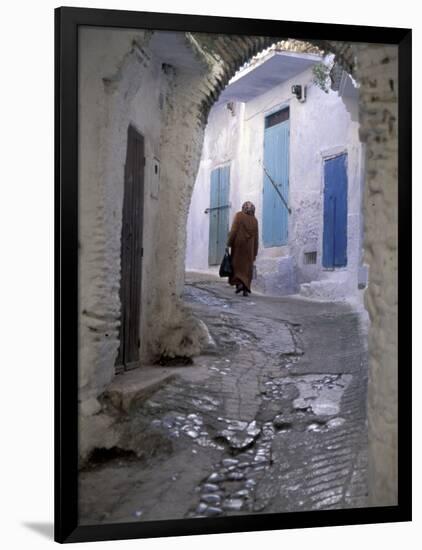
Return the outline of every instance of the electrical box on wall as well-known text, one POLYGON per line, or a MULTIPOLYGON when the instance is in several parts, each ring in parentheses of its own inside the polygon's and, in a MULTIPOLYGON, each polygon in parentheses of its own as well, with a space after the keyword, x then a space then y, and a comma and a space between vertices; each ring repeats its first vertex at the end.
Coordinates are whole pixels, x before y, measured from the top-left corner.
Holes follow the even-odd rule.
POLYGON ((152 161, 152 165, 151 170, 152 171, 151 178, 151 197, 157 199, 158 199, 159 190, 160 176, 160 161, 156 158, 154 157, 152 161))

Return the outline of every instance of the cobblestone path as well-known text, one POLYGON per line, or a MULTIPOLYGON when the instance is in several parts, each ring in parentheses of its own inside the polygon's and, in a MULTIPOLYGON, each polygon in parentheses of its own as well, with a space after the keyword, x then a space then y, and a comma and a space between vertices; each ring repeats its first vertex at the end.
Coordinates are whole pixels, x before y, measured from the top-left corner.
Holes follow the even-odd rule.
POLYGON ((191 282, 186 285, 185 300, 206 324, 212 337, 208 349, 192 366, 179 367, 178 376, 137 407, 124 422, 136 438, 142 433, 147 451, 143 457, 126 454, 103 463, 92 464, 80 474, 80 523, 142 521, 190 517, 281 512, 367 506, 366 472, 367 460, 366 396, 367 378, 365 316, 347 304, 315 302, 294 297, 272 298, 253 294, 247 298, 236 296, 224 282, 191 282))

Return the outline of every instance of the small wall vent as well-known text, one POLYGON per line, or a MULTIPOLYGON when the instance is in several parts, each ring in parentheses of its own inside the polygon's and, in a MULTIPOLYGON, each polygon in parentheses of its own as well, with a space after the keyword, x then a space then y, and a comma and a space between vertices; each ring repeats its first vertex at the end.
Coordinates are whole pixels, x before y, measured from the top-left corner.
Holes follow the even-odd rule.
POLYGON ((311 252, 308 252, 304 253, 304 263, 305 265, 309 265, 316 264, 317 262, 317 252, 315 251, 311 252))

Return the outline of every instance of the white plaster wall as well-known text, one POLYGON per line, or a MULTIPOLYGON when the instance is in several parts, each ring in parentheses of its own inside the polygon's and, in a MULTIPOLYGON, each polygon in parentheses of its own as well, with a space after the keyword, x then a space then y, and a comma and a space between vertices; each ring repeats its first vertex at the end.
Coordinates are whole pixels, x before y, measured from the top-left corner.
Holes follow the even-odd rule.
MULTIPOLYGON (((151 287, 158 201, 151 196, 152 173, 152 159, 160 157, 161 117, 168 80, 161 70, 161 64, 147 48, 150 37, 148 32, 92 28, 82 28, 80 32, 79 49, 80 55, 79 94, 79 276, 80 285, 79 312, 80 317, 79 334, 79 380, 81 401, 97 395, 114 376, 114 366, 118 345, 118 325, 120 313, 120 246, 125 164, 128 125, 132 124, 144 137, 146 163, 144 185, 144 226, 143 239, 144 255, 142 275, 141 339, 143 343, 151 287)), ((141 355, 145 353, 145 346, 141 346, 141 355)))
POLYGON ((205 271, 217 271, 208 265, 208 243, 209 217, 202 212, 209 204, 211 170, 219 165, 231 161, 231 201, 230 222, 245 200, 252 200, 256 206, 256 215, 262 229, 262 211, 264 122, 265 116, 285 105, 290 107, 290 167, 289 201, 292 211, 289 220, 288 245, 281 247, 264 248, 260 231, 261 240, 257 263, 259 273, 265 274, 277 271, 280 257, 292 256, 297 267, 298 284, 323 280, 324 284, 303 286, 303 290, 308 296, 335 298, 357 293, 357 277, 361 256, 361 148, 357 122, 353 122, 343 102, 336 92, 325 93, 312 84, 312 71, 310 69, 244 104, 235 104, 235 118, 224 104, 212 108, 206 130, 199 172, 195 185, 189 214, 186 265, 187 269, 205 271), (322 269, 323 190, 323 157, 346 151, 348 155, 348 265, 345 269, 327 270, 322 269), (307 101, 301 104, 291 94, 291 84, 302 84, 307 86, 307 101), (303 265, 303 253, 317 250, 317 266, 303 265))
MULTIPOLYGON (((366 141, 366 182, 364 202, 365 208, 365 260, 369 266, 369 285, 365 295, 365 305, 370 316, 369 345, 370 362, 368 396, 369 466, 370 505, 396 505, 398 501, 398 346, 398 161, 398 107, 397 103, 398 83, 398 50, 397 46, 359 45, 356 49, 358 64, 357 78, 361 84, 360 103, 361 134, 366 141)), ((399 182, 403 186, 408 182, 399 182)))
MULTIPOLYGON (((230 193, 229 200, 235 208, 240 203, 242 190, 241 173, 241 153, 243 130, 244 103, 235 103, 233 112, 229 110, 225 104, 217 106, 211 110, 207 124, 199 169, 195 184, 194 192, 188 217, 187 230, 186 263, 188 269, 217 272, 219 266, 208 266, 209 214, 205 214, 205 209, 210 206, 210 184, 211 172, 218 167, 230 164, 230 193)), ((231 212, 231 219, 233 211, 233 206, 231 212)))

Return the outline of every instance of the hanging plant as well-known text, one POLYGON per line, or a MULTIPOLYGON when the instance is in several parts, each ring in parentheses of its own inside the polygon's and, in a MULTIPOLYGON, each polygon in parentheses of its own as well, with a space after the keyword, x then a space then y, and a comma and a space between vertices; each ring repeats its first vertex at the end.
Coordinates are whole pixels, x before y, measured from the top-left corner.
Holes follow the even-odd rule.
POLYGON ((323 63, 319 63, 313 66, 313 83, 326 93, 330 92, 331 84, 330 75, 331 67, 323 63))

